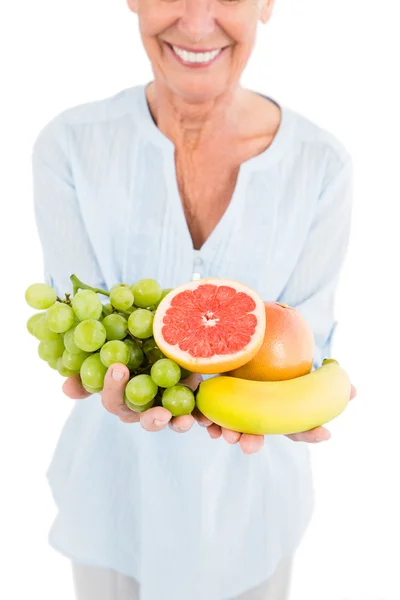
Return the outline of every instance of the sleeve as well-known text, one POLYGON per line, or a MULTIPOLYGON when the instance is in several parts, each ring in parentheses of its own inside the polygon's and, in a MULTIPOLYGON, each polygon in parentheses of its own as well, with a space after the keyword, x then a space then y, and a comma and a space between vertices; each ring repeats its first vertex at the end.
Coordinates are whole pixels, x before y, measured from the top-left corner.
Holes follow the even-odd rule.
POLYGON ((39 134, 34 144, 32 154, 33 198, 35 219, 43 254, 44 272, 44 280, 55 288, 59 296, 64 297, 65 293, 72 293, 72 284, 69 277, 73 274, 89 285, 105 289, 103 278, 81 216, 78 199, 73 180, 71 167, 68 155, 68 125, 56 116, 39 134))
POLYGON ((330 357, 333 337, 337 324, 334 311, 336 294, 342 267, 346 257, 350 237, 353 196, 353 169, 351 159, 348 155, 345 161, 325 185, 319 197, 315 214, 304 246, 294 270, 278 300, 299 310, 308 322, 314 334, 315 350, 313 369, 318 368, 325 357, 330 357))

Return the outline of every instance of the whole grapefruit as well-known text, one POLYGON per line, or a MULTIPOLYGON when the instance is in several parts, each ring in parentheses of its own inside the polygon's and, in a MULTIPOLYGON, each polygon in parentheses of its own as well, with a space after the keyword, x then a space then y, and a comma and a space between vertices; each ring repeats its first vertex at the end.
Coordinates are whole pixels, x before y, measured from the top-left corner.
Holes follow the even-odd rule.
POLYGON ((255 357, 241 367, 230 371, 229 375, 239 378, 262 381, 277 381, 291 379, 302 376, 311 372, 313 363, 315 345, 313 333, 308 323, 299 311, 285 304, 274 302, 265 302, 266 322, 265 334, 262 345, 255 357))

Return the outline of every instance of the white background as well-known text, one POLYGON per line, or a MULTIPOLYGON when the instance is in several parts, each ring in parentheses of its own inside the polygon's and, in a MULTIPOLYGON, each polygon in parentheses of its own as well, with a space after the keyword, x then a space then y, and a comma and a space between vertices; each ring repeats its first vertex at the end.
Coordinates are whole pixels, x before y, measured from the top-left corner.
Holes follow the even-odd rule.
MULTIPOLYGON (((331 427, 332 441, 312 447, 318 508, 297 557, 291 600, 400 600, 399 566, 399 416, 399 319, 398 286, 400 249, 399 220, 400 187, 399 116, 399 8, 394 0, 278 0, 271 24, 260 27, 255 51, 241 82, 247 87, 270 95, 284 105, 300 112, 336 135, 353 155, 355 167, 355 194, 352 238, 337 298, 337 329, 333 354, 347 370, 358 389, 358 397, 331 427)), ((41 250, 33 219, 30 156, 32 144, 43 125, 65 108, 112 95, 125 88, 152 80, 152 74, 138 35, 137 20, 122 0, 20 0, 2 3, 0 11, 1 93, 0 177, 1 181, 1 361, 2 383, 0 429, 2 487, 0 521, 1 566, 0 595, 3 600, 33 598, 66 600, 74 598, 68 561, 47 546, 47 533, 56 511, 44 476, 61 428, 73 405, 61 392, 61 378, 36 357, 36 344, 24 328, 31 311, 24 303, 24 289, 31 283, 43 280, 41 250)))

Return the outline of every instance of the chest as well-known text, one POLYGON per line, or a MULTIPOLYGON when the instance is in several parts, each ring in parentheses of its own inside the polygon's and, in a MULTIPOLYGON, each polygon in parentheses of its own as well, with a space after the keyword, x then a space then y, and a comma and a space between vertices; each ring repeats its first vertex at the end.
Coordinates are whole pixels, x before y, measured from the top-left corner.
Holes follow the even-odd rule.
POLYGON ((230 203, 236 187, 241 162, 228 157, 218 156, 210 156, 206 159, 191 160, 190 158, 181 158, 177 152, 175 159, 176 177, 181 202, 188 228, 190 232, 195 249, 200 249, 222 218, 230 203))
POLYGON ((88 161, 84 162, 85 152, 79 164, 88 165, 74 174, 83 221, 97 261, 101 266, 105 280, 111 285, 117 281, 134 281, 149 277, 159 280, 164 287, 173 287, 191 279, 193 273, 198 272, 204 277, 225 277, 240 281, 257 289, 264 298, 274 298, 284 286, 296 263, 309 226, 311 204, 316 196, 315 178, 309 176, 307 166, 309 162, 257 171, 240 169, 249 154, 237 160, 231 156, 212 155, 209 160, 184 162, 179 157, 152 150, 150 155, 146 146, 135 148, 127 147, 127 153, 118 153, 118 159, 107 161, 108 144, 100 164, 108 164, 102 169, 88 161), (201 247, 200 253, 193 253, 191 238, 197 251, 201 247), (121 167, 121 154, 126 162, 121 167), (206 243, 212 232, 211 243, 206 243))

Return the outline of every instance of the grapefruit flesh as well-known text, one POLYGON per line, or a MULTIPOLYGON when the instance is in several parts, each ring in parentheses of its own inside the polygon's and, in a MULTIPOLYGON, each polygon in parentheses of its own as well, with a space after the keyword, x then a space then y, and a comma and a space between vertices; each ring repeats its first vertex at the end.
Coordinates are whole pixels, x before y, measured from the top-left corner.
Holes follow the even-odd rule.
POLYGON ((230 372, 229 375, 244 379, 263 381, 277 381, 291 379, 307 374, 312 370, 315 346, 313 332, 307 321, 299 311, 285 304, 276 302, 265 302, 266 328, 263 343, 254 358, 244 365, 230 372))
POLYGON ((158 346, 164 355, 174 360, 181 366, 195 373, 209 374, 221 373, 240 367, 252 359, 257 353, 263 342, 266 322, 264 303, 254 290, 238 282, 226 279, 212 278, 187 283, 172 290, 161 302, 156 311, 153 324, 153 335, 158 346))

